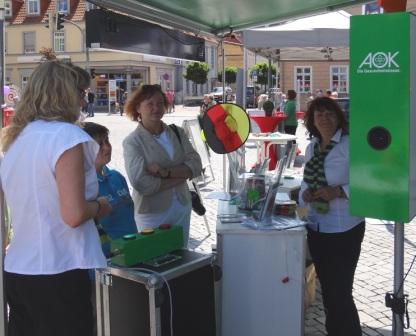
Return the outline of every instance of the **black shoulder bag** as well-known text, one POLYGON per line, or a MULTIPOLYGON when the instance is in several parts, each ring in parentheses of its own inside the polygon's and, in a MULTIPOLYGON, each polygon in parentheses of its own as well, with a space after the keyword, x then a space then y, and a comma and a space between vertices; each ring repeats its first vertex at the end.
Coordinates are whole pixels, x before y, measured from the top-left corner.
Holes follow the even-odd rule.
MULTIPOLYGON (((196 187, 194 182, 192 180, 192 184, 195 190, 190 190, 192 206, 193 211, 200 216, 201 216, 205 215, 206 211, 205 207, 202 203, 198 193, 196 191, 196 187)), ((175 124, 168 125, 173 131, 176 135, 182 147, 182 141, 178 130, 175 124)))

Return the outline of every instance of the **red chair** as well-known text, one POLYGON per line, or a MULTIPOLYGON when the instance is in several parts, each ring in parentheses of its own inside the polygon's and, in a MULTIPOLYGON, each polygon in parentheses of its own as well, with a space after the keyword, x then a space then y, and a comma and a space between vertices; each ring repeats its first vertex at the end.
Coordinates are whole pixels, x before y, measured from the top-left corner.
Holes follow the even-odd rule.
MULTIPOLYGON (((286 119, 286 116, 282 113, 276 113, 275 116, 268 117, 264 116, 251 116, 250 119, 254 121, 259 127, 261 132, 264 133, 274 132, 277 128, 277 127, 282 121, 286 119)), ((275 169, 277 161, 276 145, 272 145, 269 149, 268 157, 270 158, 269 166, 269 170, 275 169)), ((263 144, 267 147, 268 141, 263 144)))

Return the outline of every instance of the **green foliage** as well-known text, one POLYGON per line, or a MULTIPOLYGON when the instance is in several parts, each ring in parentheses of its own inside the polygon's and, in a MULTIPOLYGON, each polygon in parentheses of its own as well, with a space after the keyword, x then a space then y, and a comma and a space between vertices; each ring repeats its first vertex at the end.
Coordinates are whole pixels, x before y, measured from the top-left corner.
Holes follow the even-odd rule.
MULTIPOLYGON (((265 61, 264 63, 260 63, 256 64, 250 68, 249 73, 250 78, 252 79, 253 77, 253 71, 255 70, 257 73, 257 79, 256 83, 262 85, 267 85, 268 81, 268 65, 265 61)), ((276 66, 272 64, 272 85, 274 86, 276 83, 276 66)))
MULTIPOLYGON (((225 67, 225 82, 228 84, 234 83, 236 82, 237 72, 237 68, 235 67, 225 67)), ((218 75, 218 81, 221 82, 222 82, 222 72, 219 72, 218 75)))
POLYGON ((184 76, 184 78, 193 82, 196 84, 204 84, 207 82, 208 78, 208 70, 209 72, 208 63, 194 62, 193 63, 189 63, 186 68, 186 72, 184 76))

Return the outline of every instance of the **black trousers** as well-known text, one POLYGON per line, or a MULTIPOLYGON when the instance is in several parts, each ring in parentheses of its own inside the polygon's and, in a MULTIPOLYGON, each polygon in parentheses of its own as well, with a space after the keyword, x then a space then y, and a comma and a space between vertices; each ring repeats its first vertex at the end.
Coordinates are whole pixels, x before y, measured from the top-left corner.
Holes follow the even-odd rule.
POLYGON ((285 125, 284 128, 286 134, 296 135, 296 132, 297 126, 293 126, 285 125))
POLYGON ((358 313, 352 295, 354 276, 360 253, 365 230, 365 222, 362 222, 352 229, 346 232, 338 233, 322 233, 313 231, 308 228, 308 243, 310 251, 322 289, 322 295, 326 316, 326 327, 328 336, 361 336, 362 334, 358 313))
POLYGON ((93 320, 91 300, 91 281, 88 275, 88 270, 72 270, 64 273, 52 275, 24 275, 5 272, 5 285, 7 302, 10 308, 8 330, 7 336, 93 336, 93 320))

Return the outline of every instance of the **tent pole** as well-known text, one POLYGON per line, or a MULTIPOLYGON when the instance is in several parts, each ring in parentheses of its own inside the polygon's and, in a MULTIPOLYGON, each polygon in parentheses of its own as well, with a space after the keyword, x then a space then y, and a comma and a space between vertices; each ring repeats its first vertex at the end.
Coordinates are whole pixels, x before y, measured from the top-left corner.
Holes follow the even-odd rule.
POLYGON ((272 79, 272 58, 270 55, 268 58, 268 90, 269 100, 271 97, 272 79))
MULTIPOLYGON (((243 109, 246 110, 247 106, 247 71, 248 73, 247 64, 248 63, 247 56, 247 49, 244 45, 243 50, 243 93, 242 97, 243 97, 242 101, 243 109)), ((246 151, 245 149, 245 145, 243 145, 242 150, 242 165, 241 169, 242 169, 244 173, 246 168, 245 155, 246 151)))
MULTIPOLYGON (((0 187, 0 249, 0 318, 0 336, 6 335, 7 322, 5 293, 4 292, 4 260, 6 243, 7 239, 6 235, 5 216, 5 204, 3 192, 0 187)), ((2 106, 5 102, 4 92, 3 88, 4 88, 5 69, 4 65, 5 61, 4 49, 5 41, 5 27, 4 23, 5 15, 5 5, 4 1, 0 1, 0 88, 1 86, 0 95, 0 106, 2 106)), ((0 126, 3 127, 3 109, 4 108, 0 107, 0 115, 1 119, 0 122, 0 126)))
MULTIPOLYGON (((403 287, 402 283, 404 276, 404 224, 395 222, 394 225, 394 292, 398 299, 403 299, 403 287)), ((392 336, 404 336, 404 320, 403 322, 404 315, 393 313, 393 323, 392 336)))
MULTIPOLYGON (((221 37, 220 43, 221 53, 222 57, 221 58, 222 79, 223 95, 223 103, 225 103, 226 102, 225 97, 225 64, 224 43, 224 37, 221 37)), ((229 171, 227 169, 227 159, 226 155, 223 155, 223 189, 225 192, 229 191, 229 186, 227 182, 227 179, 229 175, 229 171)))

